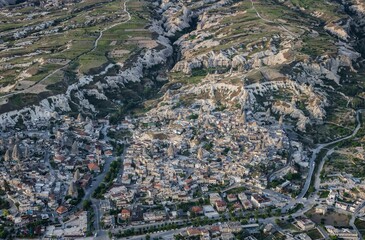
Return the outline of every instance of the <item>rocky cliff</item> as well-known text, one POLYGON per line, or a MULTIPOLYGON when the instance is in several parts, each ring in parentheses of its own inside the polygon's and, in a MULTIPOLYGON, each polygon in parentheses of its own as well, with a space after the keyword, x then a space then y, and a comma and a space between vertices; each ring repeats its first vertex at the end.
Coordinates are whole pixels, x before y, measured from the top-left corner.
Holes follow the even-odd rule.
POLYGON ((348 88, 353 88, 353 78, 359 70, 361 59, 361 38, 364 31, 363 4, 359 1, 346 2, 343 6, 356 17, 329 22, 323 22, 322 15, 304 12, 300 14, 283 4, 272 6, 253 2, 221 1, 186 1, 165 0, 151 4, 154 6, 153 18, 149 25, 149 30, 154 33, 157 47, 144 49, 134 56, 132 61, 128 61, 122 67, 112 64, 100 73, 92 76, 79 76, 78 82, 70 85, 65 93, 44 100, 41 104, 18 111, 6 113, 0 116, 0 125, 14 125, 19 114, 25 119, 47 119, 57 112, 72 110, 96 114, 102 111, 100 103, 109 103, 115 106, 123 106, 143 100, 143 90, 159 85, 160 80, 169 79, 169 83, 161 89, 163 93, 176 94, 186 107, 195 99, 207 101, 214 107, 228 107, 233 109, 238 106, 248 111, 265 111, 270 108, 275 114, 285 115, 294 121, 296 129, 305 132, 308 125, 322 124, 330 113, 327 108, 336 106, 334 99, 349 103, 354 96, 348 96, 348 88), (287 13, 278 19, 269 11, 271 7, 276 7, 287 13), (129 91, 131 85, 140 91, 129 91), (359 41, 355 40, 354 34, 359 37, 359 41))

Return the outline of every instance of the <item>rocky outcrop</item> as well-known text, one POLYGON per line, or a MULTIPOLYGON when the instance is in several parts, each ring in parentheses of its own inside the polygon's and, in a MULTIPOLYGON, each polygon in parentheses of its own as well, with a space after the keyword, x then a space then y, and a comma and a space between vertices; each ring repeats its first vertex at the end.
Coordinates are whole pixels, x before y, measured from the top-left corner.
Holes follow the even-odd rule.
POLYGON ((156 12, 162 16, 163 26, 166 31, 165 34, 166 36, 171 37, 175 35, 176 33, 181 31, 184 29, 189 27, 192 15, 192 12, 184 5, 183 1, 162 1, 159 10, 156 12))
POLYGON ((329 24, 324 27, 325 31, 326 30, 332 34, 345 41, 347 41, 349 38, 349 36, 346 30, 342 27, 338 25, 334 24, 329 24))
POLYGON ((347 45, 343 43, 339 48, 337 57, 332 57, 328 58, 326 57, 321 57, 315 61, 309 60, 297 63, 293 69, 294 71, 290 74, 290 78, 299 82, 304 83, 308 83, 312 85, 317 84, 323 84, 321 79, 325 78, 331 80, 332 80, 338 84, 340 84, 340 80, 339 71, 341 67, 347 67, 354 71, 355 71, 352 65, 352 62, 357 60, 360 56, 360 54, 356 52, 347 45))
POLYGON ((302 111, 297 109, 292 103, 285 102, 281 101, 279 101, 275 103, 272 108, 273 112, 283 115, 287 115, 295 119, 297 119, 297 123, 296 126, 298 130, 305 132, 306 128, 306 125, 310 123, 310 121, 308 117, 306 117, 302 111))
MULTIPOLYGON (((211 68, 224 69, 227 71, 233 68, 234 69, 243 71, 243 70, 247 71, 264 66, 273 66, 282 64, 288 61, 289 49, 285 49, 276 53, 270 50, 259 52, 251 55, 250 56, 248 52, 243 54, 236 54, 234 50, 231 49, 223 51, 220 51, 217 53, 213 51, 190 58, 187 53, 184 57, 185 60, 179 61, 174 67, 172 71, 177 72, 182 72, 186 74, 191 74, 194 69, 198 69, 203 68, 207 69, 211 68)), ((217 45, 219 44, 217 41, 217 45)))
MULTIPOLYGON (((107 73, 110 68, 115 66, 112 64, 106 67, 105 70, 94 76, 79 76, 78 82, 74 83, 68 87, 65 93, 50 97, 41 101, 38 105, 27 107, 20 110, 8 112, 0 115, 0 126, 7 127, 15 126, 21 116, 23 118, 26 125, 35 123, 39 121, 47 121, 59 113, 72 111, 70 105, 77 107, 79 111, 85 111, 91 113, 97 113, 98 109, 89 101, 90 97, 100 100, 113 102, 115 99, 108 99, 106 92, 122 87, 129 82, 140 82, 147 69, 157 65, 166 63, 174 51, 168 38, 164 37, 174 32, 170 29, 166 31, 162 26, 167 23, 160 20, 156 20, 151 24, 150 31, 157 33, 159 35, 156 41, 159 47, 148 49, 142 52, 133 63, 131 66, 122 68, 115 76, 110 76, 100 80, 100 77, 107 73), (90 88, 91 85, 96 87, 90 88), (98 81, 95 80, 98 76, 98 81)), ((182 19, 188 21, 187 16, 191 13, 186 9, 182 9, 182 19)), ((186 25, 181 25, 180 28, 186 27, 186 25)))
POLYGON ((365 34, 364 36, 365 28, 365 4, 363 1, 359 0, 349 0, 351 1, 342 0, 341 2, 344 7, 345 11, 352 17, 349 19, 347 32, 352 38, 356 40, 355 44, 354 44, 358 51, 364 56, 365 56, 365 34))
POLYGON ((16 0, 0 0, 0 7, 2 7, 14 4, 16 3, 16 0))
POLYGON ((65 95, 57 95, 48 98, 41 101, 39 105, 35 106, 27 107, 20 110, 15 111, 11 111, 0 115, 0 126, 5 127, 10 127, 15 125, 18 121, 20 116, 25 120, 24 123, 27 124, 31 124, 35 123, 39 121, 46 121, 58 115, 58 112, 66 112, 71 111, 68 100, 65 95))

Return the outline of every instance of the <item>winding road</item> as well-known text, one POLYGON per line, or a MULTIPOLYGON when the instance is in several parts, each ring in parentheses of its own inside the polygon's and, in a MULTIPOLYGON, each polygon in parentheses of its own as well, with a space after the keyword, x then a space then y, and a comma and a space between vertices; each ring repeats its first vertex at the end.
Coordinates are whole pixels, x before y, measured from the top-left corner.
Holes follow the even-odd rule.
POLYGON ((355 224, 355 221, 359 213, 365 206, 365 201, 363 201, 356 209, 354 213, 353 213, 349 223, 350 226, 357 232, 358 236, 358 240, 362 240, 363 238, 361 233, 358 229, 355 224))
POLYGON ((90 52, 94 51, 97 48, 99 41, 102 37, 104 32, 121 24, 123 24, 129 22, 131 20, 131 16, 127 9, 126 5, 129 0, 125 0, 123 6, 123 12, 124 12, 128 15, 127 20, 120 22, 114 24, 107 27, 100 31, 98 38, 95 40, 93 49, 90 52))
MULTIPOLYGON (((298 196, 297 198, 299 199, 303 198, 306 194, 310 186, 312 178, 315 168, 315 160, 320 151, 325 148, 329 146, 340 142, 351 138, 355 136, 359 130, 361 126, 360 117, 360 112, 363 110, 358 110, 356 113, 356 117, 357 125, 356 127, 351 134, 345 137, 341 138, 338 139, 328 143, 320 144, 313 150, 311 159, 310 160, 310 167, 309 172, 307 176, 306 181, 303 188, 301 192, 298 196)), ((326 157, 322 158, 321 163, 324 162, 325 158, 326 157)), ((333 149, 335 147, 332 147, 329 151, 333 149)), ((321 169, 318 169, 320 174, 321 169)), ((317 177, 319 178, 319 173, 317 177)), ((323 164, 319 164, 322 165, 323 168, 323 164)))
POLYGON ((288 34, 294 38, 297 38, 296 34, 292 32, 283 25, 279 23, 265 18, 261 16, 259 12, 257 10, 254 4, 254 0, 251 0, 252 8, 256 13, 257 16, 262 20, 268 23, 271 23, 279 25, 279 27, 288 33, 288 34))
POLYGON ((312 155, 310 161, 310 168, 304 185, 300 194, 296 198, 289 201, 287 205, 282 208, 282 213, 287 213, 291 209, 293 209, 297 204, 302 204, 306 207, 292 215, 293 217, 302 215, 313 207, 316 203, 319 197, 317 193, 319 189, 320 183, 320 173, 328 156, 333 152, 335 146, 331 146, 335 144, 340 142, 351 138, 355 136, 361 127, 360 116, 361 109, 356 112, 356 117, 357 125, 351 134, 328 143, 320 144, 313 150, 312 155), (313 176, 316 164, 315 161, 317 157, 321 150, 330 146, 325 156, 321 160, 318 166, 317 173, 316 171, 314 182, 315 192, 310 199, 303 198, 307 193, 312 181, 313 176))

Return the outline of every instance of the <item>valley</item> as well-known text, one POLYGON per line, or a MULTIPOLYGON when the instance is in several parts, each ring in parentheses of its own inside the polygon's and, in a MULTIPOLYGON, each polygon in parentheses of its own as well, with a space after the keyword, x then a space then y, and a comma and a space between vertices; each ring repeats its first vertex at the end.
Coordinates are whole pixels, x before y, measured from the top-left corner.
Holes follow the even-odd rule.
MULTIPOLYGON (((279 0, 230 0, 186 1, 113 0, 101 2, 91 0, 75 1, 32 1, 19 4, 5 4, 0 14, 0 121, 3 159, 0 163, 5 199, 9 198, 14 206, 9 210, 14 219, 33 219, 27 211, 36 212, 34 222, 43 214, 47 214, 47 226, 38 224, 44 233, 26 233, 29 222, 16 229, 16 237, 38 236, 67 238, 72 235, 99 239, 132 237, 145 240, 151 235, 165 239, 278 239, 318 239, 351 235, 352 239, 362 239, 362 230, 355 225, 365 221, 362 164, 365 149, 363 124, 364 96, 364 3, 360 0, 343 1, 279 0), (332 221, 331 216, 337 216, 339 221, 332 221)), ((12 219, 6 229, 10 232, 12 219)))

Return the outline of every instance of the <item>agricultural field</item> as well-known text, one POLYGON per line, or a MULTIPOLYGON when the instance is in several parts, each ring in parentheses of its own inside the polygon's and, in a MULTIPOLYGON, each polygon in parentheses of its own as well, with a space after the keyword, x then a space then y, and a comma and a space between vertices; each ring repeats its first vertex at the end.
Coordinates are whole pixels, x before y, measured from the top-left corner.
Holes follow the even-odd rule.
POLYGON ((335 173, 351 173, 354 177, 359 178, 363 178, 365 177, 364 172, 365 168, 365 164, 363 162, 364 160, 355 155, 358 153, 354 153, 349 151, 342 151, 340 150, 336 153, 332 154, 329 159, 330 160, 326 162, 325 168, 323 174, 323 176, 327 176, 332 174, 335 173))
POLYGON ((10 97, 15 93, 35 94, 56 89, 64 82, 66 86, 77 79, 76 75, 83 74, 92 74, 96 72, 102 67, 110 63, 117 63, 122 66, 129 57, 144 48, 153 46, 152 35, 146 27, 149 16, 147 3, 143 1, 113 0, 103 2, 92 0, 86 0, 79 2, 74 2, 59 6, 16 6, 4 8, 1 13, 0 22, 0 92, 2 99, 10 97), (26 25, 20 24, 26 21, 26 25))
POLYGON ((345 214, 340 213, 333 211, 329 212, 324 215, 315 213, 315 211, 313 209, 309 211, 306 214, 312 221, 318 224, 329 225, 335 226, 338 227, 348 227, 349 225, 350 216, 345 214))

